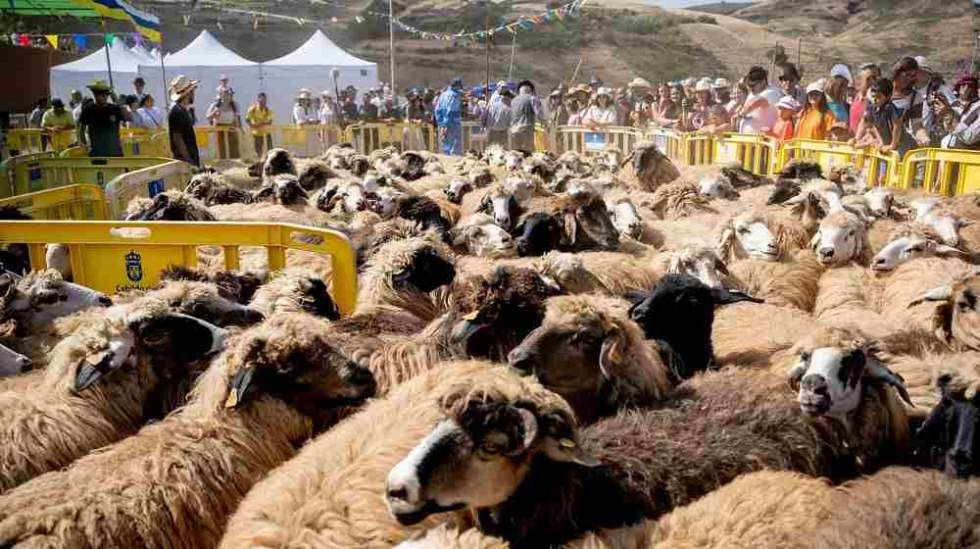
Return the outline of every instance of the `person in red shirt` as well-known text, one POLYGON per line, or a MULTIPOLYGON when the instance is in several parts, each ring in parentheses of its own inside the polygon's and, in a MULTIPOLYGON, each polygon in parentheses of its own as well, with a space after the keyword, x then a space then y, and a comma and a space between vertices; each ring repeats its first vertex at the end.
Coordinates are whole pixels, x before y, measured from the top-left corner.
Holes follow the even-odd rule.
POLYGON ((794 98, 787 95, 780 99, 777 105, 779 117, 771 131, 770 135, 782 142, 793 138, 795 126, 795 118, 801 107, 800 103, 794 98))
POLYGON ((864 116, 868 105, 868 99, 867 95, 871 84, 875 83, 881 76, 881 70, 878 65, 869 63, 861 66, 858 73, 855 84, 856 93, 855 98, 851 104, 849 116, 849 128, 852 133, 856 134, 859 125, 864 116))

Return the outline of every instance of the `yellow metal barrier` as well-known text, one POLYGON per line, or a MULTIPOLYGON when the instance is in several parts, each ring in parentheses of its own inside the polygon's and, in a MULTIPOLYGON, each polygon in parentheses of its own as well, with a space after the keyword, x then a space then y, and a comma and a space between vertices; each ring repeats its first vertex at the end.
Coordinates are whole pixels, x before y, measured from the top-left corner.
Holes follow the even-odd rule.
MULTIPOLYGON (((436 150, 436 135, 431 126, 413 122, 391 121, 374 123, 357 123, 347 127, 345 137, 361 154, 368 154, 372 151, 392 146, 400 150, 436 150)), ((465 139, 464 134, 464 150, 466 150, 465 139)))
POLYGON ((568 126, 562 126, 557 129, 557 136, 560 153, 568 151, 572 151, 583 154, 593 154, 612 149, 618 150, 624 155, 629 154, 640 137, 640 133, 635 128, 625 127, 604 127, 596 131, 588 127, 568 126))
POLYGON ((165 132, 160 132, 152 135, 145 133, 122 137, 123 154, 127 157, 140 156, 171 158, 172 154, 170 147, 169 134, 165 132))
POLYGON ((898 187, 905 189, 922 189, 943 195, 962 194, 980 190, 980 155, 976 151, 947 149, 917 149, 907 153, 902 163, 898 187))
MULTIPOLYGON (((307 125, 301 126, 282 125, 250 129, 241 129, 229 127, 196 127, 195 132, 201 160, 244 159, 262 158, 270 148, 277 147, 283 148, 299 157, 311 157, 320 155, 329 147, 344 141, 344 133, 340 127, 335 125, 307 125)), ((169 152, 169 140, 165 145, 169 152)))
POLYGON ((171 161, 147 167, 119 175, 105 185, 105 198, 109 216, 102 219, 118 219, 122 218, 127 206, 132 199, 138 197, 145 197, 152 198, 158 194, 167 190, 181 190, 185 187, 193 172, 193 166, 182 161, 172 160, 171 161))
POLYGON ((27 154, 47 151, 49 150, 57 152, 67 148, 77 141, 76 131, 72 129, 62 130, 48 130, 37 128, 19 128, 7 130, 6 138, 6 146, 12 152, 20 154, 27 154))
POLYGON ((30 216, 36 220, 103 220, 108 218, 105 196, 101 188, 95 185, 87 184, 71 185, 24 194, 0 200, 0 206, 14 206, 23 213, 30 216))
POLYGON ((895 186, 899 185, 901 177, 901 169, 902 165, 901 160, 897 153, 893 151, 887 154, 883 153, 875 147, 868 147, 864 153, 864 172, 868 187, 883 186, 895 186))
POLYGON ((778 171, 791 160, 795 158, 812 160, 821 165, 825 172, 835 167, 849 165, 860 170, 864 168, 865 149, 855 149, 846 143, 800 139, 793 139, 783 142, 779 151, 777 163, 774 169, 778 171))
POLYGON ((88 156, 88 151, 86 147, 81 145, 76 145, 78 146, 73 146, 61 151, 58 155, 58 157, 65 158, 73 158, 84 157, 88 156))
POLYGON ((710 164, 714 162, 713 158, 714 148, 713 142, 714 138, 707 134, 685 134, 683 141, 683 154, 682 161, 689 165, 701 165, 710 164))
POLYGON ((720 137, 712 138, 713 148, 711 157, 713 162, 721 164, 737 163, 747 170, 757 175, 767 176, 773 173, 773 165, 776 160, 778 148, 778 142, 773 138, 766 135, 727 133, 720 137))
POLYGON ((15 174, 18 170, 18 166, 28 166, 28 175, 39 179, 41 175, 41 171, 33 171, 40 159, 55 157, 54 152, 48 151, 46 152, 32 153, 19 155, 8 158, 0 164, 0 193, 0 197, 8 197, 18 193, 15 192, 15 174))
POLYGON ((356 273, 353 249, 347 237, 339 232, 290 224, 80 221, 6 221, 0 223, 0 243, 22 242, 29 245, 31 265, 46 267, 44 245, 52 242, 68 245, 74 281, 100 291, 111 293, 132 289, 146 289, 159 282, 159 272, 172 265, 194 266, 197 262, 197 248, 201 246, 219 246, 223 248, 225 268, 233 271, 239 267, 239 246, 258 246, 267 248, 269 272, 284 268, 287 249, 303 250, 331 256, 332 266, 332 295, 341 312, 346 315, 352 312, 356 303, 356 273))
MULTIPOLYGON (((27 162, 17 162, 12 167, 12 196, 72 184, 95 184, 101 187, 119 175, 144 168, 173 161, 173 159, 148 157, 127 157, 115 158, 80 157, 76 158, 42 158, 27 162)), ((1 196, 11 196, 11 194, 5 194, 1 196)))
POLYGON ((489 135, 487 130, 483 128, 481 122, 471 121, 464 121, 462 124, 462 149, 464 153, 470 151, 483 152, 489 144, 488 139, 489 135))
POLYGON ((682 160, 682 155, 684 135, 682 133, 675 130, 660 128, 650 128, 644 131, 644 139, 655 143, 660 151, 672 160, 678 161, 682 160))

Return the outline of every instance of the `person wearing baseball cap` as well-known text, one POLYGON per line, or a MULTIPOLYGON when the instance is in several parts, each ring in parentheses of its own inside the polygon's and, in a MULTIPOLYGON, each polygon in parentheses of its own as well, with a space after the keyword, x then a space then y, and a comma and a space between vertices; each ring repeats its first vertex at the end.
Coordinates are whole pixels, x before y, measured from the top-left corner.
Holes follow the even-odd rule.
POLYGON ((119 129, 122 122, 131 120, 131 116, 128 110, 123 108, 117 101, 108 102, 114 94, 110 86, 104 80, 96 80, 87 87, 92 93, 95 100, 84 105, 79 117, 78 124, 80 141, 84 144, 88 144, 90 157, 119 157, 123 156, 119 129))
POLYGON ((771 135, 781 141, 784 141, 793 138, 795 127, 795 118, 801 107, 800 103, 794 98, 787 95, 780 99, 777 104, 777 109, 779 117, 772 130, 771 135))
POLYGON ((826 83, 826 79, 820 79, 807 86, 806 90, 808 102, 797 124, 794 137, 802 139, 826 140, 831 130, 837 121, 834 115, 830 110, 827 103, 827 98, 824 90, 826 83))
POLYGON ((723 106, 728 104, 731 100, 731 83, 725 78, 719 76, 712 84, 712 86, 715 102, 723 106))
POLYGON ((194 94, 199 82, 192 80, 183 75, 179 75, 171 81, 169 88, 170 92, 170 98, 174 103, 168 115, 168 129, 173 157, 200 168, 200 161, 195 132, 194 133, 195 115, 193 108, 194 94))

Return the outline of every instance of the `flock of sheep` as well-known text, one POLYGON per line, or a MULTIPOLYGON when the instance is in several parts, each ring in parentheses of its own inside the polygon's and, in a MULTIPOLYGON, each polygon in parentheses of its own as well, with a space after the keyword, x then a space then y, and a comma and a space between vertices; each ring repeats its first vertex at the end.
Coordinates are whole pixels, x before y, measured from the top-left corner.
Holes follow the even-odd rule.
POLYGON ((65 247, 50 246, 47 271, 30 271, 22 245, 10 244, 0 255, 8 271, 0 275, 0 438, 0 545, 32 547, 331 547, 476 548, 565 546, 579 548, 716 547, 980 547, 980 451, 975 434, 980 412, 980 195, 941 199, 866 188, 860 174, 794 159, 775 178, 758 177, 736 166, 677 169, 653 144, 640 143, 630 155, 529 154, 493 148, 458 159, 387 149, 364 155, 337 145, 317 159, 296 159, 276 148, 260 164, 199 172, 185 188, 130 203, 128 220, 284 222, 337 229, 348 235, 358 258, 357 310, 343 318, 330 295, 330 260, 308 252, 289 251, 286 269, 269 274, 264 251, 242 250, 240 272, 223 271, 222 249, 201 247, 197 267, 171 267, 154 290, 106 296, 74 283, 65 247))

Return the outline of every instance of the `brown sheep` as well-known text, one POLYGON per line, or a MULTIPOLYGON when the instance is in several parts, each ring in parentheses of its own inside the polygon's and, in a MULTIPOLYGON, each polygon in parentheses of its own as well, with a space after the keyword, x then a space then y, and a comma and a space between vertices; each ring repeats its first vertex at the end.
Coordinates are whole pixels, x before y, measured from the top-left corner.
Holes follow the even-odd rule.
POLYGON ((656 347, 646 341, 643 331, 628 316, 627 303, 617 299, 583 295, 554 297, 547 301, 545 315, 541 326, 533 331, 507 356, 510 365, 529 374, 533 374, 568 401, 582 421, 589 422, 625 407, 649 405, 664 398, 670 387, 667 368, 656 347))
POLYGON ((734 279, 738 281, 738 286, 747 293, 764 300, 773 305, 794 307, 807 312, 812 311, 817 297, 821 275, 824 269, 820 263, 809 250, 802 250, 794 253, 778 262, 754 259, 742 259, 728 264, 728 269, 734 279))
POLYGON ((937 337, 957 351, 980 351, 980 310, 978 300, 980 293, 980 272, 974 270, 959 277, 949 285, 940 286, 924 293, 908 304, 912 307, 927 302, 938 302, 933 314, 933 328, 937 337))
POLYGON ((81 459, 64 470, 43 475, 0 497, 0 542, 7 544, 107 547, 164 547, 178 540, 183 547, 215 547, 223 532, 226 520, 251 486, 273 468, 288 459, 311 435, 324 430, 343 415, 338 411, 373 395, 375 383, 367 371, 350 363, 330 339, 327 323, 307 315, 286 312, 238 336, 225 354, 218 358, 200 380, 189 403, 177 413, 108 448, 81 459))
POLYGON ((248 191, 236 187, 228 183, 222 175, 212 170, 206 170, 193 176, 184 191, 188 195, 199 200, 206 206, 217 204, 250 203, 253 198, 248 191))
POLYGON ((223 331, 198 319, 172 313, 165 302, 145 298, 132 304, 113 307, 106 314, 88 316, 85 323, 55 347, 42 381, 29 393, 0 393, 0 414, 3 418, 0 434, 0 490, 5 491, 45 472, 63 467, 89 452, 135 432, 144 421, 169 411, 157 405, 157 399, 172 402, 160 396, 170 385, 176 386, 193 373, 190 364, 219 350, 225 337, 223 331))
POLYGON ((455 276, 452 256, 443 244, 434 239, 423 236, 393 241, 383 245, 368 260, 360 277, 357 311, 369 306, 384 304, 401 308, 426 321, 434 320, 445 308, 431 292, 444 285, 450 284, 455 276))
POLYGON ((671 182, 680 177, 680 173, 672 161, 663 154, 653 142, 643 142, 636 144, 633 151, 623 161, 623 167, 617 176, 624 180, 630 187, 645 191, 653 191, 661 185, 671 182))
POLYGON ((728 265, 735 259, 753 258, 768 261, 776 261, 781 257, 809 247, 810 235, 797 223, 786 220, 778 219, 774 216, 760 211, 749 211, 734 215, 721 227, 717 243, 718 256, 728 265))
POLYGON ((699 193, 696 185, 680 182, 682 183, 671 183, 659 186, 654 192, 652 203, 649 207, 660 219, 677 219, 697 213, 719 213, 710 206, 711 201, 699 193))
POLYGON ((222 297, 244 304, 250 302, 258 287, 262 285, 264 281, 259 275, 249 272, 239 272, 223 270, 210 270, 199 267, 191 267, 172 265, 160 273, 161 282, 169 280, 187 280, 212 283, 216 285, 219 293, 222 297))
POLYGON ((134 198, 127 206, 124 219, 128 221, 214 221, 215 217, 201 201, 183 192, 177 191, 165 191, 151 199, 145 198, 134 198))
POLYGON ((299 267, 289 267, 275 273, 271 280, 257 289, 250 303, 250 307, 268 317, 280 312, 303 312, 330 320, 337 320, 340 316, 340 312, 328 291, 327 285, 319 274, 310 269, 299 267))

